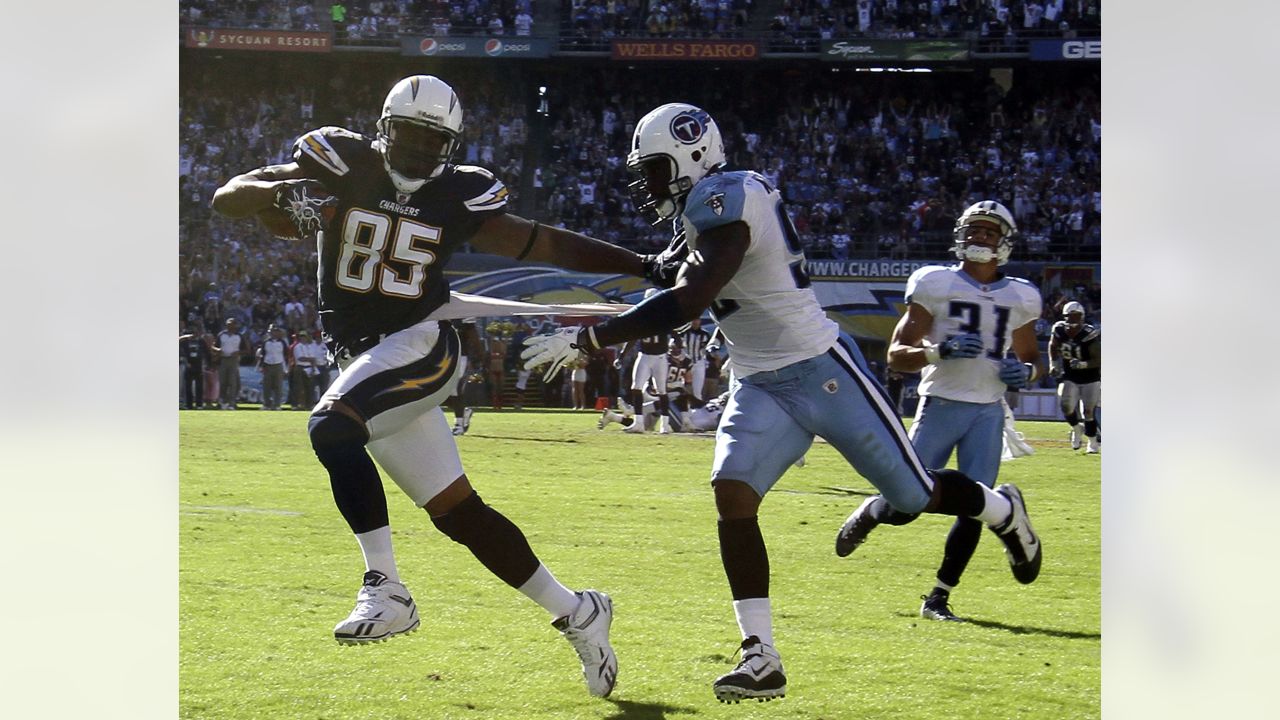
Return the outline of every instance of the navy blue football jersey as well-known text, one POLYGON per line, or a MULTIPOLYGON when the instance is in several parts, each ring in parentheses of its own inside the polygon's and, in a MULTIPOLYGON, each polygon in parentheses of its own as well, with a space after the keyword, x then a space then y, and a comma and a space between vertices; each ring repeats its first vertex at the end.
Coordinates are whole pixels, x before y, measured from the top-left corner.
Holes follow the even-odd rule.
POLYGON ((1057 321, 1050 331, 1057 340, 1057 344, 1062 356, 1065 379, 1078 384, 1085 384, 1100 381, 1101 367, 1072 370, 1069 362, 1074 359, 1089 361, 1094 359, 1093 346, 1100 346, 1100 330, 1085 322, 1080 332, 1074 338, 1070 337, 1065 321, 1057 321))
POLYGON ((486 169, 473 166, 448 166, 414 193, 399 193, 388 176, 374 139, 339 127, 324 127, 305 134, 294 143, 294 159, 311 178, 321 181, 338 200, 336 214, 316 239, 319 262, 319 313, 326 332, 339 344, 398 331, 421 321, 449 299, 449 286, 443 271, 453 252, 472 237, 484 221, 505 211, 509 195, 506 186, 486 169))

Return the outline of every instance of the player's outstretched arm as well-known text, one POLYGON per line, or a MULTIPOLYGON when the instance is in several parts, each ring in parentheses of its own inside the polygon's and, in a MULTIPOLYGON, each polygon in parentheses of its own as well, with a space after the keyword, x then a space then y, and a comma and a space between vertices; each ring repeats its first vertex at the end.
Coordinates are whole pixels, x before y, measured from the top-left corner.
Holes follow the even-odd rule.
POLYGON ((527 369, 546 364, 550 367, 545 377, 550 378, 560 366, 583 353, 589 353, 604 347, 663 333, 699 317, 739 269, 750 242, 749 227, 741 221, 711 229, 699 238, 699 252, 691 253, 682 266, 674 287, 655 294, 629 310, 602 323, 580 330, 574 327, 564 328, 550 335, 534 336, 525 340, 526 348, 520 355, 527 369))
POLYGON ((249 217, 274 205, 278 189, 283 180, 307 178, 305 171, 295 162, 285 164, 262 167, 234 177, 215 191, 211 207, 217 212, 231 218, 249 217))
POLYGON ((644 277, 645 269, 642 256, 630 250, 571 231, 548 226, 508 213, 491 217, 483 223, 471 240, 472 246, 482 251, 529 261, 543 262, 582 272, 621 273, 644 277))

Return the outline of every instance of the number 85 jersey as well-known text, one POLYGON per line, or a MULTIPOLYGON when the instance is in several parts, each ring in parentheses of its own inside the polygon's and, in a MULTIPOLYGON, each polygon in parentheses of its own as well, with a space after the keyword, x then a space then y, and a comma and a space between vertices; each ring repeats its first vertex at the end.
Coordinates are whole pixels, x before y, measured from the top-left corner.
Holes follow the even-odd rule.
POLYGON ((998 401, 1007 389, 998 376, 1001 360, 1009 353, 1013 331, 1040 317, 1042 305, 1040 291, 1027 280, 1007 276, 986 284, 979 283, 956 266, 923 266, 909 277, 906 288, 906 301, 921 306, 933 316, 933 327, 926 337, 932 344, 939 344, 952 337, 965 334, 977 334, 983 341, 984 351, 976 358, 943 359, 924 368, 918 394, 972 403, 990 403, 998 401))
POLYGON ((328 334, 340 343, 402 330, 422 320, 449 299, 449 287, 442 270, 457 247, 470 240, 484 221, 505 211, 509 192, 503 183, 482 167, 449 165, 414 193, 399 193, 388 176, 373 139, 335 126, 309 131, 294 143, 294 159, 309 177, 321 181, 338 199, 337 213, 317 238, 320 317, 328 334))

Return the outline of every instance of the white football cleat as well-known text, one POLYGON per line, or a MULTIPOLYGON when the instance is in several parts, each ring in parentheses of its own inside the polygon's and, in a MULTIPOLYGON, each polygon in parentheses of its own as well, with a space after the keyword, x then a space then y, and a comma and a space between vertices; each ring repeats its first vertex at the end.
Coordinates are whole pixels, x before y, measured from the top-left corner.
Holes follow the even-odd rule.
POLYGON ((603 430, 608 424, 615 422, 620 423, 624 419, 623 416, 609 409, 605 409, 602 413, 597 425, 599 429, 603 430))
POLYGON ((593 590, 578 591, 579 604, 571 614, 555 620, 552 624, 571 644, 581 660, 583 675, 591 695, 599 697, 607 697, 615 687, 618 669, 616 656, 609 642, 609 632, 613 616, 611 599, 607 594, 593 590))
POLYGON ((347 618, 335 626, 334 636, 339 643, 348 645, 381 642, 395 635, 413 632, 420 625, 416 605, 403 583, 389 581, 386 575, 378 571, 372 570, 364 573, 363 584, 358 594, 355 608, 347 618))
POLYGON ((632 416, 632 424, 624 428, 623 432, 638 434, 642 434, 645 432, 643 416, 632 416))
POLYGON ((1084 436, 1084 429, 1082 423, 1072 426, 1070 434, 1070 442, 1073 450, 1080 450, 1082 443, 1082 439, 1084 436))
POLYGON ((658 417, 657 426, 657 432, 660 434, 671 434, 672 431, 670 425, 668 416, 662 415, 658 417))
POLYGON ((1095 454, 1100 452, 1100 439, 1093 437, 1089 437, 1087 443, 1086 454, 1095 454))

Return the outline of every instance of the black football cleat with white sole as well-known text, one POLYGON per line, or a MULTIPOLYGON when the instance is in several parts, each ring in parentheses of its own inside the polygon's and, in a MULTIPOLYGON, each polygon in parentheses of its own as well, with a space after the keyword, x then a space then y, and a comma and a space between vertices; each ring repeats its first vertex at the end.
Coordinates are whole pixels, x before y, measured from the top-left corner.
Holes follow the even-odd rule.
POLYGON ((718 701, 726 703, 737 703, 745 699, 756 699, 759 703, 786 696, 786 679, 779 654, 773 646, 762 643, 758 637, 753 635, 741 643, 742 659, 733 671, 716 679, 713 684, 713 691, 718 701))

